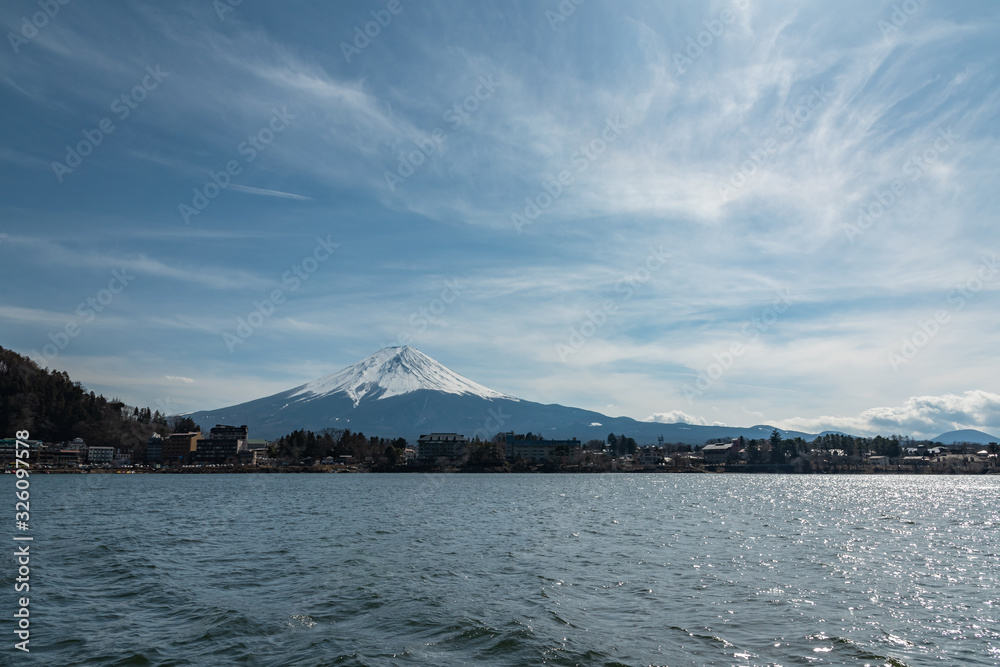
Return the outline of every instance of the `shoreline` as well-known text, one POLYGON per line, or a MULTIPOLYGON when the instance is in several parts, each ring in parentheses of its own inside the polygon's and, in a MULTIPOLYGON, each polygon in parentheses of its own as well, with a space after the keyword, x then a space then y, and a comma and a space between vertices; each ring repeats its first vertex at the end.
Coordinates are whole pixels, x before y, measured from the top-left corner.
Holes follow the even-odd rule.
POLYGON ((266 467, 231 466, 210 468, 115 469, 74 470, 68 469, 32 470, 31 475, 83 475, 87 474, 106 475, 150 475, 275 474, 471 474, 478 475, 511 474, 638 474, 781 475, 812 476, 837 475, 864 476, 973 476, 978 477, 999 475, 1000 471, 941 471, 904 469, 892 470, 879 469, 799 472, 792 470, 754 470, 681 468, 643 468, 607 470, 565 469, 544 469, 540 466, 522 469, 472 468, 468 469, 433 467, 403 467, 387 470, 368 470, 364 469, 321 466, 274 466, 266 467))

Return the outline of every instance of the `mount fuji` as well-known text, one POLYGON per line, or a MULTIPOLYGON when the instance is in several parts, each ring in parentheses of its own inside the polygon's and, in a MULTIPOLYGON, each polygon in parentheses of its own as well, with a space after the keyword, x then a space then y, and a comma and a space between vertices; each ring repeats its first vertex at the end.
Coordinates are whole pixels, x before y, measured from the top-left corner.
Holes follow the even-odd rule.
POLYGON ((346 393, 353 401, 356 408, 366 396, 370 399, 385 399, 421 390, 434 391, 449 394, 477 396, 488 400, 497 399, 519 400, 514 397, 500 393, 476 383, 452 371, 426 355, 410 346, 384 348, 360 362, 331 375, 313 381, 295 389, 293 396, 309 401, 338 393, 346 393))
MULTIPOLYGON (((536 432, 548 438, 604 439, 609 432, 631 436, 641 444, 653 444, 661 434, 666 442, 701 444, 712 438, 744 436, 750 438, 768 437, 773 429, 766 425, 742 428, 644 422, 625 417, 610 417, 596 412, 553 404, 534 403, 485 387, 453 371, 413 347, 386 347, 361 361, 332 374, 274 395, 221 409, 198 412, 188 415, 205 430, 217 424, 248 425, 251 437, 276 438, 298 429, 318 431, 328 428, 348 429, 370 436, 403 437, 414 443, 421 434, 436 432, 455 432, 487 439, 501 431, 536 432)), ((783 431, 783 437, 815 437, 801 432, 783 431)))

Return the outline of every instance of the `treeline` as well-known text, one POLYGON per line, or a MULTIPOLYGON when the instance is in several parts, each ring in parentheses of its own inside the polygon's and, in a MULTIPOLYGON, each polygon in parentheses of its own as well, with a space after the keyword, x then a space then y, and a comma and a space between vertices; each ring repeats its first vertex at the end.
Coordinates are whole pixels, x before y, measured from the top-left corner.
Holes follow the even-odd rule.
POLYGON ((638 447, 637 443, 634 438, 625 436, 624 434, 616 436, 614 433, 610 433, 607 438, 606 442, 610 450, 614 455, 619 456, 632 455, 637 451, 638 447))
POLYGON ((342 455, 348 455, 359 461, 372 461, 376 466, 391 467, 402 462, 407 442, 404 438, 387 439, 373 436, 368 438, 362 433, 354 433, 347 429, 325 429, 318 434, 307 430, 297 430, 278 439, 272 444, 270 454, 281 459, 299 461, 309 459, 317 461, 329 456, 338 457, 342 455))
POLYGON ((10 438, 19 430, 28 430, 31 439, 52 442, 67 441, 77 437, 83 438, 87 443, 123 447, 144 445, 152 432, 169 433, 171 428, 166 416, 158 411, 130 406, 116 398, 109 399, 88 390, 78 382, 72 381, 66 372, 44 370, 30 359, 0 346, 0 437, 10 438))
MULTIPOLYGON (((318 433, 307 430, 297 430, 280 438, 272 443, 269 450, 269 455, 287 462, 320 461, 328 456, 336 458, 345 455, 352 457, 353 461, 365 464, 374 470, 391 470, 404 463, 407 440, 401 437, 390 439, 372 436, 367 438, 362 432, 355 433, 345 429, 326 429, 318 433)), ((453 463, 459 466, 474 468, 501 466, 505 459, 503 433, 489 441, 483 441, 477 437, 469 442, 463 457, 453 463)))
POLYGON ((776 429, 769 439, 740 440, 747 450, 747 463, 754 464, 770 463, 775 464, 787 463, 799 455, 814 451, 836 452, 846 457, 856 457, 868 455, 882 455, 892 457, 899 457, 902 451, 901 441, 909 446, 912 441, 895 435, 888 437, 878 436, 871 438, 837 434, 824 434, 809 442, 799 437, 784 440, 776 429))
POLYGON ((615 456, 633 455, 638 450, 638 444, 634 438, 623 435, 625 434, 617 435, 612 432, 607 436, 606 440, 593 439, 584 443, 585 450, 602 450, 607 448, 609 452, 615 456))

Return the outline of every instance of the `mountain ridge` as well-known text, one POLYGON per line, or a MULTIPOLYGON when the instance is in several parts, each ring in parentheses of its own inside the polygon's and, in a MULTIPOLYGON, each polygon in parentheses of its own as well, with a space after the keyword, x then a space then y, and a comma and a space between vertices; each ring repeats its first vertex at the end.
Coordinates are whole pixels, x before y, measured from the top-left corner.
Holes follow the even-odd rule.
POLYGON ((364 359, 339 371, 312 381, 293 389, 292 397, 305 396, 307 400, 313 400, 343 391, 354 400, 356 405, 366 396, 384 399, 422 389, 458 394, 469 394, 487 398, 519 399, 488 388, 458 374, 421 352, 409 346, 386 347, 364 359))
MULTIPOLYGON (((341 370, 277 394, 219 409, 192 413, 188 416, 204 428, 219 424, 246 424, 255 437, 276 438, 298 429, 318 431, 328 428, 348 429, 382 437, 403 437, 413 442, 422 434, 434 432, 456 432, 486 440, 501 431, 532 432, 550 438, 605 439, 609 432, 628 435, 643 444, 653 444, 661 435, 665 441, 697 445, 707 440, 734 437, 767 438, 775 428, 764 424, 750 427, 709 426, 638 421, 628 417, 614 417, 579 408, 528 401, 485 387, 451 370, 410 346, 385 348, 341 370)), ((813 439, 813 434, 778 429, 783 437, 813 439)))
POLYGON ((966 442, 980 444, 988 444, 991 442, 1000 442, 1000 438, 996 436, 974 429, 959 429, 940 434, 931 440, 935 442, 940 442, 947 445, 966 442))

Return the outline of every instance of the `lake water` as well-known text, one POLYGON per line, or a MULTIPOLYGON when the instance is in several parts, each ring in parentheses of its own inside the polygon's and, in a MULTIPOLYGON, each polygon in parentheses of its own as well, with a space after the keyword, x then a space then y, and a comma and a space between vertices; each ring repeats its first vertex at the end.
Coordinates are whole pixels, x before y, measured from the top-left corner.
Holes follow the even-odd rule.
MULTIPOLYGON (((1000 665, 1000 481, 997 477, 660 475, 459 475, 300 474, 296 475, 72 475, 31 476, 31 654, 16 652, 10 620, 0 652, 0 664, 77 665, 671 665, 1000 665)), ((15 611, 13 558, 4 559, 0 604, 15 611)))

